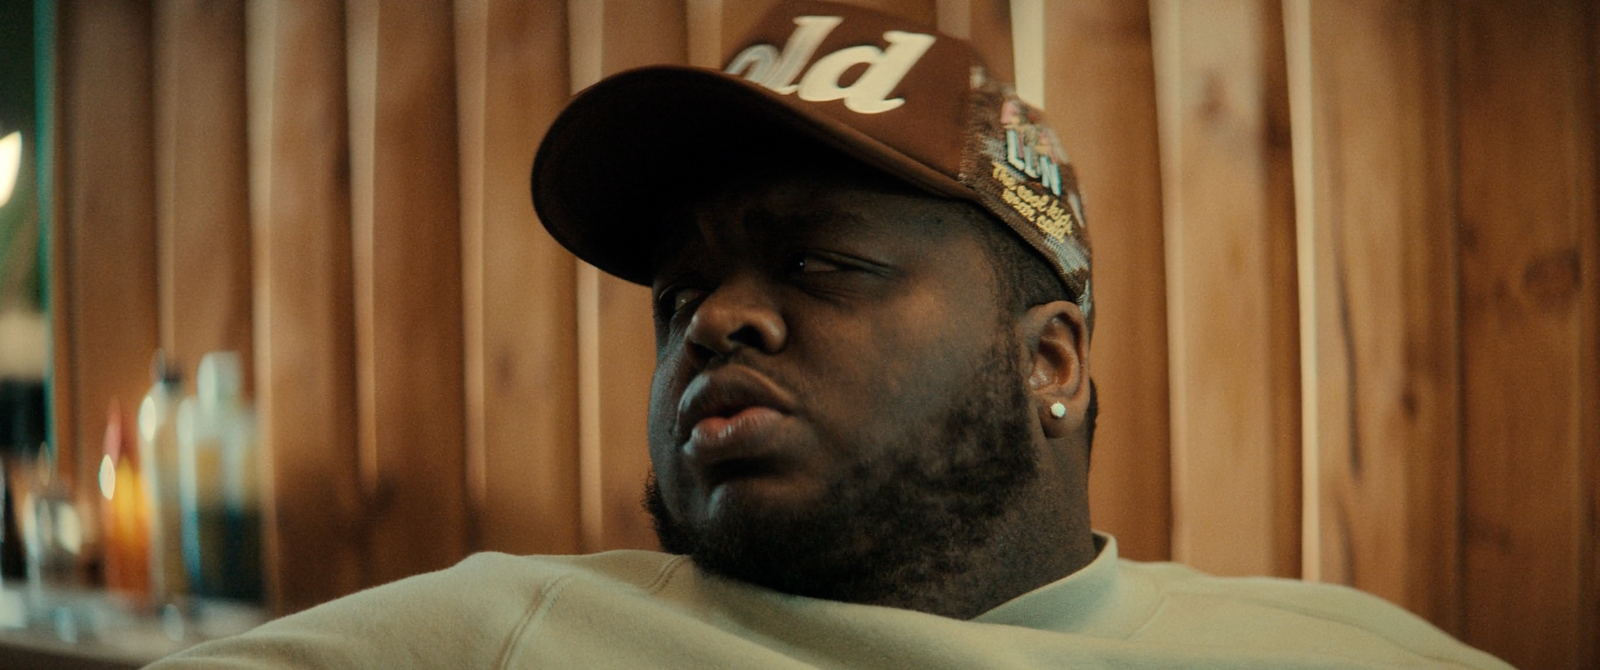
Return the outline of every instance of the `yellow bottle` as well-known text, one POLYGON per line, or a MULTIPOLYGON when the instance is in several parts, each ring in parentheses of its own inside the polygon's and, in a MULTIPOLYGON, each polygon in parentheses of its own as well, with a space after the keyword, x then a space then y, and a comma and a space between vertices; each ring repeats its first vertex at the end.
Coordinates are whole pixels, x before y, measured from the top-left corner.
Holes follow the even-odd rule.
POLYGON ((113 400, 108 413, 103 457, 99 474, 99 487, 102 495, 100 520, 102 527, 105 584, 108 589, 129 594, 145 595, 149 588, 149 563, 148 514, 137 463, 137 452, 133 449, 121 404, 113 400))

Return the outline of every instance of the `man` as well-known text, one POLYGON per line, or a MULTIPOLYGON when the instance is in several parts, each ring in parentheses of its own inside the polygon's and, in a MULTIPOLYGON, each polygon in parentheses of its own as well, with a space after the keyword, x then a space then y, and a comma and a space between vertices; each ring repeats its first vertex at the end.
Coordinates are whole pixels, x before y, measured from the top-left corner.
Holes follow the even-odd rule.
POLYGON ((606 272, 653 287, 658 362, 648 423, 653 475, 645 496, 666 554, 630 551, 561 559, 480 554, 454 568, 356 594, 172 659, 207 664, 405 667, 850 667, 1505 667, 1397 608, 1350 589, 1271 579, 1217 579, 1177 565, 1121 562, 1113 538, 1090 532, 1086 490, 1096 399, 1088 362, 1093 313, 1088 239, 1075 179, 1053 132, 1008 87, 989 78, 965 44, 929 30, 856 9, 816 4, 780 8, 723 73, 656 67, 613 77, 577 97, 551 128, 534 164, 533 191, 540 218, 559 242, 606 272))

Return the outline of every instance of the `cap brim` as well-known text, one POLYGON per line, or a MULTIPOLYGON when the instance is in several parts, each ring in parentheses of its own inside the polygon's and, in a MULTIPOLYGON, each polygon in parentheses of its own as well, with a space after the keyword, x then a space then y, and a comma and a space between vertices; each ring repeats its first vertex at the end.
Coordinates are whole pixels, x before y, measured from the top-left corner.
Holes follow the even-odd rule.
POLYGON ((765 88, 715 70, 677 66, 652 66, 615 75, 578 94, 551 125, 535 157, 531 179, 533 202, 541 222, 558 242, 582 259, 615 276, 649 286, 658 237, 691 194, 745 167, 780 160, 799 143, 822 143, 937 196, 971 199, 974 193, 952 177, 939 172, 830 117, 809 113, 765 88))

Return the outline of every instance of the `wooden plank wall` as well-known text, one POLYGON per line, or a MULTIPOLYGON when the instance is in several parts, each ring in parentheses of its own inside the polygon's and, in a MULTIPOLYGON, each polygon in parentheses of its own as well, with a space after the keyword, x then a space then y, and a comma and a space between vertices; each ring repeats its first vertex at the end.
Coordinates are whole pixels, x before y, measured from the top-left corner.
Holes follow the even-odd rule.
POLYGON ((345 12, 333 3, 253 2, 249 5, 247 43, 252 229, 257 381, 255 396, 261 419, 261 439, 268 456, 268 501, 264 522, 267 532, 268 589, 283 610, 299 609, 366 586, 369 561, 363 542, 365 503, 358 470, 348 110, 346 105, 345 12))
POLYGON ((116 400, 124 409, 135 408, 150 385, 149 361, 159 344, 158 263, 155 200, 153 93, 150 84, 153 52, 149 3, 130 1, 92 4, 62 2, 59 6, 58 155, 57 220, 60 230, 52 234, 62 266, 51 271, 59 279, 52 291, 54 322, 63 326, 56 337, 58 371, 53 380, 67 391, 55 395, 61 409, 55 417, 59 463, 68 482, 93 482, 92 471, 98 466, 107 405, 116 400))
POLYGON ((1594 552, 1593 519, 1584 519, 1585 498, 1594 495, 1598 472, 1586 471, 1584 451, 1595 449, 1600 438, 1593 430, 1597 380, 1592 374, 1600 348, 1593 317, 1599 291, 1597 271, 1596 116, 1596 7, 1593 3, 1559 2, 1526 7, 1510 3, 1472 2, 1457 6, 1455 55, 1457 67, 1463 386, 1470 390, 1463 402, 1464 556, 1461 579, 1468 608, 1463 634, 1510 655, 1525 668, 1563 665, 1600 608, 1585 584, 1586 553, 1594 552))
POLYGON ((1458 543, 1460 387, 1457 278, 1455 174, 1429 166, 1453 164, 1446 9, 1439 4, 1367 2, 1336 9, 1318 4, 1291 17, 1296 62, 1296 124, 1298 165, 1304 313, 1307 449, 1306 577, 1352 584, 1410 606, 1450 630, 1459 631, 1456 556, 1458 543))
MULTIPOLYGON (((860 0, 974 40, 979 50, 1053 119, 1082 178, 1095 245, 1099 318, 1092 351, 1102 407, 1090 491, 1096 526, 1117 534, 1127 557, 1179 560, 1224 574, 1273 574, 1349 584, 1392 600, 1521 667, 1600 666, 1600 361, 1600 9, 1590 2, 1215 0, 860 0)), ((65 473, 81 483, 97 461, 106 403, 134 404, 147 386, 151 352, 165 346, 190 374, 203 351, 226 348, 246 353, 267 448, 269 584, 275 607, 288 612, 397 577, 446 566, 475 549, 560 554, 655 544, 638 499, 648 465, 643 434, 652 351, 647 293, 574 260, 534 222, 526 173, 542 133, 571 93, 620 69, 653 63, 719 65, 773 0, 156 1, 60 1, 58 177, 54 263, 59 448, 65 473)))
POLYGON ((1095 257, 1096 330, 1091 343, 1093 370, 1101 406, 1091 464, 1090 500, 1094 526, 1116 535, 1123 555, 1143 560, 1164 560, 1172 556, 1173 485, 1169 414, 1167 285, 1150 7, 1144 3, 1100 0, 1093 2, 1044 4, 1043 52, 1045 108, 1067 145, 1084 193, 1095 257))
POLYGON ((389 557, 374 563, 370 578, 377 583, 451 565, 466 551, 461 267, 452 12, 448 1, 387 3, 373 1, 346 3, 349 81, 358 436, 358 454, 363 490, 368 500, 368 540, 371 552, 389 557))
POLYGON ((1221 574, 1297 575, 1299 564, 1299 467, 1298 348, 1295 334, 1294 221, 1288 148, 1283 36, 1277 4, 1256 0, 1194 3, 1176 0, 1151 3, 1161 144, 1162 190, 1164 199, 1173 505, 1172 558, 1221 574))
POLYGON ((520 553, 575 553, 582 550, 577 523, 579 512, 578 459, 575 261, 534 221, 526 172, 539 139, 569 94, 567 13, 561 3, 528 3, 517 0, 458 2, 456 16, 458 111, 462 149, 462 241, 464 284, 467 473, 473 545, 520 553))
POLYGON ((1422 2, 1373 1, 1332 4, 1296 0, 1285 4, 1298 203, 1305 473, 1304 570, 1307 578, 1351 584, 1405 605, 1438 625, 1520 667, 1581 668, 1600 663, 1595 585, 1597 453, 1600 443, 1593 412, 1600 390, 1596 270, 1600 209, 1596 203, 1597 9, 1592 3, 1422 2))

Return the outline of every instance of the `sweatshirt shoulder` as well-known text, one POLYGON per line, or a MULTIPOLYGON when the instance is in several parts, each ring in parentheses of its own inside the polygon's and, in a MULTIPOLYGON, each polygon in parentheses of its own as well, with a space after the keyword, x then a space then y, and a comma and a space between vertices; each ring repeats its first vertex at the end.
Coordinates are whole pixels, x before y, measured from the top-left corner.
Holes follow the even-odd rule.
POLYGON ((586 555, 520 556, 494 552, 480 552, 470 556, 451 568, 412 579, 425 579, 436 576, 444 583, 460 582, 480 589, 487 585, 520 586, 549 583, 572 578, 608 582, 646 588, 685 561, 685 557, 649 551, 631 550, 619 550, 586 555))
POLYGON ((1202 643, 1236 644, 1257 642, 1314 647, 1338 653, 1352 653, 1355 649, 1375 660, 1402 665, 1469 668, 1511 668, 1502 661, 1462 643, 1420 617, 1384 599, 1346 586, 1272 577, 1216 577, 1181 564, 1122 561, 1122 572, 1129 578, 1149 582, 1161 595, 1161 605, 1136 636, 1169 639, 1186 637, 1202 643))
POLYGON ((449 568, 374 587, 271 621, 247 633, 202 644, 158 663, 156 667, 464 667, 499 667, 533 614, 552 603, 569 582, 605 582, 610 588, 647 589, 680 562, 674 557, 653 552, 627 551, 584 556, 558 557, 527 557, 488 552, 476 554, 449 568))

